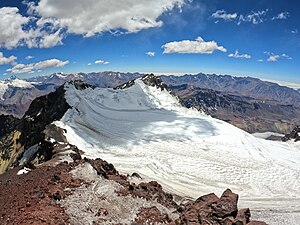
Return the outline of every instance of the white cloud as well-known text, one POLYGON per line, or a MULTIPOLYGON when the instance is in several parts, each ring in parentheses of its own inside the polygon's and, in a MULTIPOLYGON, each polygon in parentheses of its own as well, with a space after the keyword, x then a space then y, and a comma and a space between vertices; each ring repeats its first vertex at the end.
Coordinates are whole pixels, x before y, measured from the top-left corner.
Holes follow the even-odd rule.
POLYGON ((212 17, 216 19, 222 19, 227 21, 234 20, 236 19, 238 15, 236 14, 238 13, 231 13, 233 14, 228 13, 227 14, 225 10, 217 10, 216 12, 212 14, 212 17))
POLYGON ((105 65, 109 64, 109 62, 102 60, 99 60, 95 61, 95 64, 100 64, 105 65))
POLYGON ((54 33, 47 35, 43 36, 40 41, 39 47, 42 48, 50 48, 54 46, 61 45, 62 45, 63 34, 62 36, 61 31, 62 30, 59 30, 54 33))
POLYGON ((4 7, 0 9, 0 28, 1 32, 0 39, 0 47, 10 49, 20 46, 26 46, 30 48, 36 47, 39 48, 47 48, 62 44, 63 35, 62 30, 58 25, 60 25, 53 19, 47 19, 41 18, 39 19, 33 16, 24 16, 19 13, 19 9, 15 7, 4 7))
POLYGON ((178 53, 183 54, 190 54, 188 53, 197 54, 211 54, 215 51, 218 50, 224 52, 228 51, 222 46, 218 46, 218 44, 214 41, 207 41, 209 42, 204 41, 201 37, 198 37, 195 41, 187 40, 180 41, 176 42, 177 41, 167 43, 161 47, 164 49, 164 54, 178 53))
POLYGON ((267 9, 265 10, 263 10, 255 12, 251 12, 250 14, 244 15, 240 15, 238 19, 238 23, 236 24, 240 25, 243 22, 248 22, 256 25, 260 23, 262 23, 267 20, 265 18, 269 10, 267 9))
POLYGON ((145 29, 159 27, 163 26, 163 21, 160 19, 162 14, 169 12, 175 8, 181 9, 185 2, 191 0, 141 0, 137 1, 131 0, 120 0, 116 1, 102 0, 64 0, 60 1, 42 0, 37 1, 27 0, 22 2, 28 6, 27 14, 21 15, 18 8, 14 7, 6 7, 0 8, 0 28, 1 32, 0 39, 0 47, 11 49, 20 46, 26 46, 30 48, 48 48, 63 44, 63 39, 69 34, 77 34, 89 37, 106 32, 113 34, 128 33, 134 33, 145 29))
POLYGON ((4 56, 2 52, 0 52, 0 65, 11 64, 13 64, 17 58, 18 57, 12 56, 8 57, 8 58, 4 56))
POLYGON ((30 19, 19 14, 19 9, 15 7, 2 7, 4 8, 0 8, 0 28, 1 32, 0 37, 0 47, 11 49, 14 47, 19 46, 22 41, 22 40, 28 36, 28 33, 23 30, 23 26, 28 23, 30 19))
POLYGON ((145 54, 151 57, 153 57, 157 54, 154 52, 148 52, 145 54))
POLYGON ((290 60, 293 58, 291 57, 290 56, 286 54, 282 54, 280 55, 268 52, 263 52, 268 55, 269 55, 268 59, 266 60, 269 62, 276 62, 281 59, 283 58, 286 59, 290 60))
POLYGON ((294 34, 298 34, 298 29, 294 29, 296 30, 291 30, 291 33, 294 34))
POLYGON ((266 60, 270 62, 275 62, 279 60, 280 56, 278 55, 270 55, 268 59, 266 60))
POLYGON ((56 67, 63 67, 69 63, 69 61, 63 61, 56 59, 48 59, 50 60, 41 61, 36 63, 26 64, 17 64, 15 65, 11 68, 7 70, 7 72, 11 72, 13 74, 32 73, 36 71, 41 73, 41 69, 51 68, 56 67))
POLYGON ((89 66, 90 66, 93 64, 91 63, 86 64, 89 66))
POLYGON ((287 19, 290 15, 290 13, 288 12, 282 12, 280 13, 276 16, 273 17, 272 20, 283 20, 287 19))
POLYGON ((251 57, 251 55, 247 54, 239 54, 238 50, 236 50, 234 54, 232 53, 228 55, 229 57, 238 58, 243 58, 250 59, 251 57))
POLYGON ((264 60, 262 59, 260 59, 256 61, 260 62, 264 62, 264 60))
POLYGON ((280 56, 290 60, 293 58, 291 57, 290 56, 286 54, 283 54, 280 56))
POLYGON ((29 55, 24 58, 27 60, 29 60, 34 58, 35 57, 29 55))
POLYGON ((243 23, 251 23, 255 25, 268 21, 278 19, 285 19, 289 16, 289 12, 284 12, 272 17, 269 12, 270 10, 268 9, 264 9, 266 10, 254 11, 253 11, 247 14, 240 14, 235 12, 233 13, 228 13, 224 10, 217 10, 217 11, 213 13, 211 17, 215 19, 215 23, 219 23, 220 20, 228 21, 232 21, 238 25, 242 24, 243 23))
POLYGON ((88 37, 108 31, 113 32, 120 30, 124 30, 126 32, 133 33, 145 29, 162 26, 163 22, 159 18, 162 14, 171 10, 175 7, 182 7, 185 0, 150 0, 141 0, 137 1, 129 0, 120 0, 116 1, 102 0, 66 0, 62 1, 40 0, 37 6, 32 4, 29 7, 29 12, 34 13, 43 18, 52 18, 58 23, 61 28, 65 27, 69 33, 80 34, 88 37))

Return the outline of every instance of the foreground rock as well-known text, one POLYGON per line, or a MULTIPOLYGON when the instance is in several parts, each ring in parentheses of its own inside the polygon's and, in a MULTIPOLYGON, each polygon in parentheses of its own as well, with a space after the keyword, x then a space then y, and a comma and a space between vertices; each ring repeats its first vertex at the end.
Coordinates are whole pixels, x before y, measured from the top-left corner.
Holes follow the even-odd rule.
POLYGON ((128 181, 133 179, 140 180, 140 178, 122 175, 112 165, 101 159, 92 160, 88 159, 81 159, 79 152, 72 154, 74 162, 56 164, 54 159, 35 168, 31 168, 30 172, 17 176, 17 172, 22 168, 15 168, 0 176, 0 224, 95 224, 168 224, 172 225, 213 224, 230 224, 243 225, 250 224, 255 225, 266 224, 261 222, 250 221, 250 209, 237 209, 238 195, 227 189, 219 199, 214 193, 203 196, 194 201, 183 198, 164 192, 160 184, 153 181, 148 183, 142 182, 138 184, 128 181))

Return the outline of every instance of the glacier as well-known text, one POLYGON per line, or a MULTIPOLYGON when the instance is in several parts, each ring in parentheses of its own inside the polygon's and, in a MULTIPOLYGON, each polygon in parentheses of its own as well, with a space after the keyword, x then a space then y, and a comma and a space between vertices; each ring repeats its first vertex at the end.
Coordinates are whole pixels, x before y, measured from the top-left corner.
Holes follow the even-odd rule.
POLYGON ((165 190, 183 196, 195 198, 207 193, 214 192, 219 195, 228 187, 240 195, 240 207, 250 207, 254 209, 295 210, 300 210, 300 146, 293 143, 286 143, 270 141, 260 139, 225 122, 211 117, 195 110, 182 107, 177 98, 167 91, 146 85, 142 80, 136 80, 134 85, 126 89, 92 88, 78 90, 71 84, 65 84, 65 96, 68 103, 71 107, 60 121, 53 122, 58 126, 66 130, 65 135, 69 143, 75 145, 84 152, 83 157, 92 158, 101 158, 113 164, 118 171, 128 174, 135 172, 139 173, 146 181, 155 180, 162 184, 165 190))

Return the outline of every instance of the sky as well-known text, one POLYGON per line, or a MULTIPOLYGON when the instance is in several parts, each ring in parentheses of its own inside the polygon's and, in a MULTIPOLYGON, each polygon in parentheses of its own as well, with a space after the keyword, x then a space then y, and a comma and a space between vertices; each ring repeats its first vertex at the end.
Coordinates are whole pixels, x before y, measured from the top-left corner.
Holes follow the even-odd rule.
POLYGON ((152 73, 161 74, 210 73, 257 77, 270 80, 277 80, 296 83, 300 83, 299 63, 300 59, 300 2, 296 0, 190 0, 74 0, 0 0, 0 79, 6 79, 13 75, 22 78, 59 72, 69 73, 107 71, 152 73))

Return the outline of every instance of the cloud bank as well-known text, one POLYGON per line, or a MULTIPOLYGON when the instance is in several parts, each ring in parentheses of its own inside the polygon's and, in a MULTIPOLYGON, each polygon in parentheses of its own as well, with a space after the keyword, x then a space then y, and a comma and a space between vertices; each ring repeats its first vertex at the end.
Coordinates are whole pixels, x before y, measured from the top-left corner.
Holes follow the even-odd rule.
POLYGON ((21 15, 18 8, 14 7, 6 7, 0 8, 0 28, 1 32, 0 39, 0 47, 10 49, 20 46, 27 46, 30 48, 48 48, 63 44, 62 39, 69 34, 83 35, 85 37, 89 37, 100 34, 104 32, 119 33, 135 33, 145 29, 153 28, 162 26, 163 22, 159 17, 165 13, 169 12, 175 8, 180 8, 184 5, 186 0, 151 0, 153 1, 143 0, 136 1, 130 0, 62 0, 58 1, 48 0, 41 0, 37 2, 28 0, 22 2, 28 6, 27 15, 21 15))
POLYGON ((13 74, 32 73, 33 73, 42 69, 58 67, 63 67, 69 63, 69 61, 63 61, 56 59, 48 59, 50 60, 41 61, 36 63, 26 64, 17 64, 15 65, 11 68, 7 70, 7 72, 11 72, 13 74))

